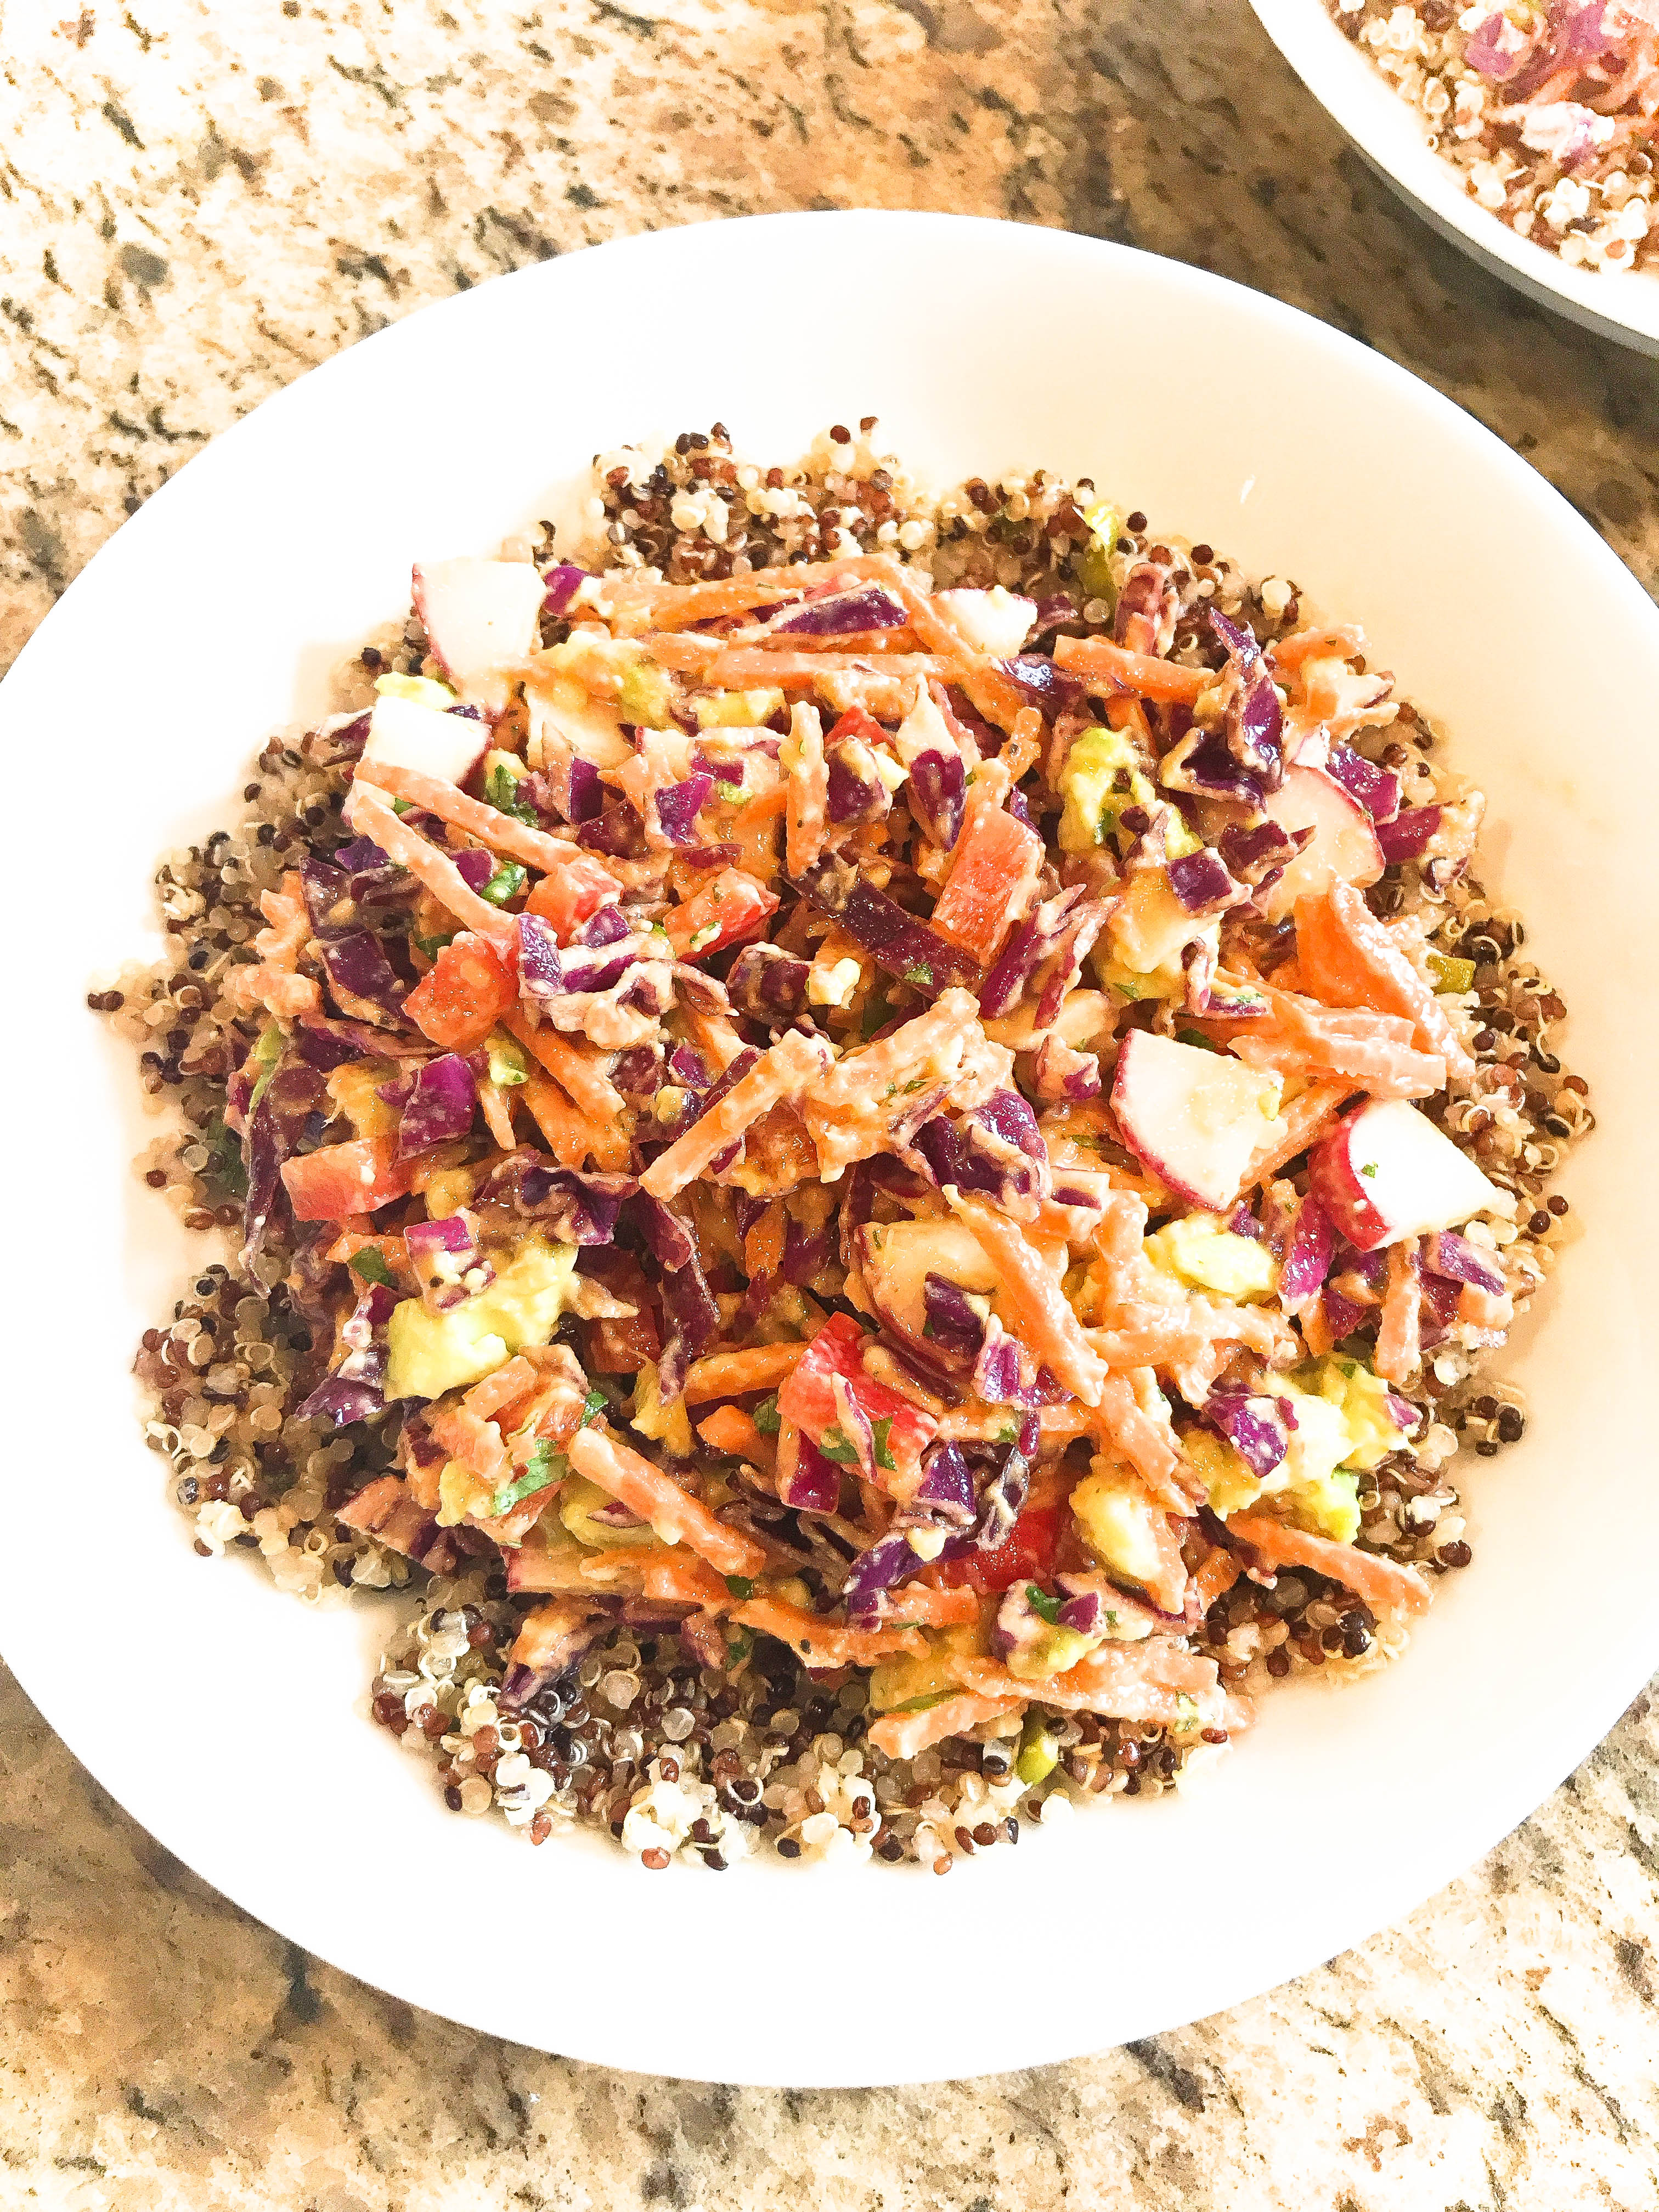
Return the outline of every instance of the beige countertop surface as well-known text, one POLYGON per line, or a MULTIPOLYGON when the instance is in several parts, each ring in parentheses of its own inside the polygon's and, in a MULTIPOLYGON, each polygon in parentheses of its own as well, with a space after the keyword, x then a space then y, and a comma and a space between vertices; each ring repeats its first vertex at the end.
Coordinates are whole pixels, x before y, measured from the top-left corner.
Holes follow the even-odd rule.
MULTIPOLYGON (((1343 326, 1438 385, 1529 458, 1591 519, 1650 587, 1659 577, 1659 368, 1529 307, 1439 243, 1378 184, 1276 57, 1243 0, 836 0, 792 8, 718 0, 132 0, 132 4, 15 3, 0 11, 0 658, 8 659, 107 534, 210 437, 315 362, 422 303, 551 254, 647 227, 792 207, 934 207, 1066 227, 1197 261, 1343 326)), ((566 2212, 812 2206, 847 2212, 1048 2212, 1059 2207, 1420 2212, 1650 2207, 1659 2195, 1659 1722, 1646 1696, 1533 1820, 1407 1923, 1277 1992, 1197 2026, 1072 2064, 963 2085, 859 2094, 734 2090, 627 2076, 531 2053, 412 2011, 302 1954, 216 1895, 132 1824, 67 1753, 0 1668, 0 2205, 146 2212, 566 2212)), ((1364 1881, 1364 1838, 1340 1839, 1364 1881)))

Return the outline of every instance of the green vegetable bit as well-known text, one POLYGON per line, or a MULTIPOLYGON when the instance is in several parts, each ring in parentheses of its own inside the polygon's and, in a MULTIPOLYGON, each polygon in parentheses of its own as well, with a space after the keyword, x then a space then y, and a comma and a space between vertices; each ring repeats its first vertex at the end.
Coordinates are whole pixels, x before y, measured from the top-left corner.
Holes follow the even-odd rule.
POLYGON ((518 780, 504 764, 499 762, 490 769, 484 785, 484 798, 490 805, 511 817, 532 826, 537 826, 538 818, 534 809, 516 797, 518 780))
POLYGON ((763 1434, 775 1435, 780 1431, 781 1419, 778 1407, 777 1395, 774 1394, 765 1399, 756 1407, 752 1417, 757 1429, 763 1434))
POLYGON ((491 1032, 485 1043, 489 1081, 500 1087, 509 1087, 525 1084, 530 1073, 527 1056, 515 1041, 503 1032, 498 1030, 491 1032))
POLYGON ((905 1714, 924 1711, 938 1705, 957 1694, 955 1689, 945 1689, 925 1694, 888 1708, 892 1713, 905 1714))
POLYGON ((352 1255, 349 1264, 350 1270, 367 1284, 386 1287, 394 1287, 394 1278, 386 1260, 378 1249, 373 1246, 366 1246, 352 1255))
POLYGON ((489 1517, 499 1517, 525 1498, 562 1481, 568 1473, 568 1461, 544 1439, 534 1447, 523 1474, 512 1483, 498 1489, 490 1500, 489 1517))
POLYGON ((527 869, 515 860, 503 863, 482 887, 478 895, 492 904, 502 906, 523 889, 527 880, 527 869))
POLYGON ((836 1425, 826 1430, 819 1439, 817 1447, 823 1456, 838 1464, 854 1464, 860 1459, 857 1449, 836 1425))
POLYGON ((889 1439, 896 1416, 889 1415, 878 1419, 873 1425, 873 1444, 875 1462, 880 1468, 888 1471, 896 1471, 896 1462, 890 1449, 889 1439))
POLYGON ((1445 994, 1464 994, 1474 987, 1476 965, 1470 960, 1443 954, 1431 948, 1427 952, 1428 964, 1436 977, 1436 992, 1445 994))
POLYGON ((413 939, 417 948, 427 958, 434 960, 439 953, 454 941, 454 933, 427 937, 416 934, 413 939))
POLYGON ((741 1601, 746 1601, 753 1596, 755 1584, 751 1578, 738 1575, 731 1575, 724 1577, 729 1594, 741 1601))
POLYGON ((1025 1597, 1032 1608, 1049 1626, 1058 1626, 1062 1601, 1042 1590, 1040 1587, 1033 1583, 1028 1583, 1025 1588, 1025 1597))
POLYGON ((609 1401, 605 1393, 601 1389, 596 1388, 590 1390, 585 1396, 581 1426, 586 1426, 608 1410, 609 1401))
POLYGON ((1060 1746, 1057 1739, 1033 1712, 1027 1715, 1015 1771, 1019 1780, 1030 1787, 1045 1779, 1059 1763, 1060 1746))

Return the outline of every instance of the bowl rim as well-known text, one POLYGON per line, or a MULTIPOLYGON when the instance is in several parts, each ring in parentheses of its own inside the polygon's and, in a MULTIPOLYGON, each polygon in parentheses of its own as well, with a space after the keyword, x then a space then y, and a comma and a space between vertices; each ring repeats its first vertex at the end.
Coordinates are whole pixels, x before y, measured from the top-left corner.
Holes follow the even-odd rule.
POLYGON ((1457 166, 1425 143, 1419 119, 1363 52, 1346 39, 1321 0, 1249 0, 1255 13, 1285 60, 1373 167, 1446 239, 1462 248, 1492 273, 1586 329, 1648 354, 1659 353, 1659 270, 1598 272, 1565 263, 1559 254, 1522 236, 1469 197, 1457 166))
MULTIPOLYGON (((1340 374, 1395 392, 1545 511, 1601 588, 1623 606, 1659 657, 1659 613, 1635 579, 1565 499, 1468 412, 1371 349, 1295 308, 1203 270, 1104 241, 983 218, 893 211, 855 210, 740 218, 615 240, 425 307, 309 372, 220 436, 114 534, 29 640, 0 696, 0 727, 48 692, 58 649, 162 526, 191 501, 212 507, 220 466, 338 394, 415 361, 437 321, 507 311, 508 283, 530 310, 539 290, 556 295, 570 269, 605 262, 623 284, 664 274, 711 239, 715 253, 813 252, 830 234, 903 258, 950 239, 1097 282, 1122 269, 1191 301, 1217 304, 1276 328, 1340 374)), ((1114 2039, 1090 2033, 1085 2014, 964 2034, 948 2068, 889 2045, 874 2062, 851 2051, 821 2052, 803 2069, 751 2036, 735 2058, 712 2064, 684 2033, 574 2033, 568 2021, 528 2027, 522 2009, 505 2019, 493 1996, 407 1972, 335 1914, 320 1936, 299 1900, 264 1879, 247 1879, 223 1848, 191 1843, 161 1778, 146 1776, 113 1753, 110 1732, 74 1700, 55 1664, 44 1600, 0 1559, 0 1589, 11 1596, 1 1638, 21 1686, 74 1753, 95 1774, 118 1771, 112 1792, 144 1826, 246 1911, 373 1984, 472 2027, 603 2063, 700 2079, 849 2087, 965 2075, 1066 2058, 1114 2039)), ((1550 1756, 1485 1775, 1481 1813, 1450 1847, 1431 1839, 1412 1870, 1383 1887, 1382 1902, 1301 1931, 1265 1972, 1254 1950, 1200 1977, 1158 2016, 1162 2027, 1217 2010, 1291 1978, 1413 1908, 1522 1819, 1562 1771, 1594 1746, 1642 1686, 1659 1654, 1659 1620, 1640 1638, 1633 1629, 1549 1739, 1550 1756)), ((775 1917, 763 1869, 756 1869, 757 1912, 775 1917)), ((466 1823, 466 1835, 493 1850, 489 1838, 466 1823)))

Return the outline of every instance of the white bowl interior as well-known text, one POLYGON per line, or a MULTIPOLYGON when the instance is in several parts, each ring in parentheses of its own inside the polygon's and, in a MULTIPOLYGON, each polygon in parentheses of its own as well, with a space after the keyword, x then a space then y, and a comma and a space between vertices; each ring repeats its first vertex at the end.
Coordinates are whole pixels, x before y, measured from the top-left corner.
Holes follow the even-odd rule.
POLYGON ((1648 352, 1659 352, 1659 274, 1633 270, 1596 272, 1567 264, 1553 250, 1521 236, 1468 195, 1462 170, 1426 145, 1423 118, 1401 98, 1376 68, 1366 51, 1344 36, 1321 0, 1250 0, 1258 18, 1303 82, 1369 159, 1439 231, 1498 276, 1587 327, 1648 352))
POLYGON ((939 2077, 1047 2061, 1175 2025, 1299 1972, 1407 1910, 1504 1833, 1601 1735, 1659 1656, 1648 1570, 1659 1527, 1645 1395, 1659 1197, 1642 1164, 1659 1066, 1636 958, 1659 924, 1650 845, 1659 775, 1648 725, 1659 678, 1659 614, 1567 504, 1482 428, 1378 356, 1290 310, 1187 268, 1059 234, 939 216, 777 217, 647 236, 539 267, 415 316, 305 379, 210 447, 121 531, 41 629, 0 697, 22 833, 12 844, 30 946, 11 1090, 15 1279, 13 1445, 1 1473, 0 1639, 25 1686, 93 1771, 170 1850, 288 1936, 404 1998, 520 2041, 635 2069, 737 2081, 830 2084, 939 2077), (144 942, 149 870, 162 848, 215 825, 266 732, 318 708, 331 659, 404 605, 411 557, 490 548, 571 487, 597 450, 722 418, 754 454, 789 457, 824 422, 874 412, 896 447, 943 479, 1016 465, 1086 472, 1166 526, 1294 579, 1322 606, 1355 618, 1492 794, 1502 880, 1572 1007, 1569 1053, 1594 1082, 1601 1127, 1565 1180, 1582 1229, 1519 1367, 1532 1414, 1524 1444, 1468 1472, 1476 1551, 1399 1666, 1339 1696, 1315 1686, 1273 1698, 1255 1735, 1188 1797, 1104 1808, 951 1873, 643 1872, 608 1848, 523 1842, 444 1812, 428 1771, 364 1717, 376 1608, 312 1614, 237 1564, 197 1559, 134 1420, 131 1349, 187 1275, 186 1243, 128 1167, 145 1133, 129 1059, 82 1009, 83 991, 144 942), (641 343, 640 302, 764 301, 762 326, 745 345, 641 343), (951 1963, 948 2002, 915 2001, 916 1959, 951 1963), (963 1929, 1025 1930, 992 1972, 963 1929), (823 324, 831 301, 858 302, 859 346, 823 324), (35 1120, 21 1070, 50 1070, 47 1122, 35 1120))

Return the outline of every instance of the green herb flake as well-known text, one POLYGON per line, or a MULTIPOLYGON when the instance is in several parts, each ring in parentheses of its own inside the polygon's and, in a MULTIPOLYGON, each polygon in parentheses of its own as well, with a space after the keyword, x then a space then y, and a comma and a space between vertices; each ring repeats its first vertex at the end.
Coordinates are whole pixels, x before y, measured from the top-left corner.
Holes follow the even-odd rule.
POLYGON ((755 1584, 751 1578, 738 1575, 729 1575, 725 1577, 726 1587, 730 1594, 741 1601, 746 1601, 753 1596, 755 1584))
POLYGON ((1368 1179, 1376 1177, 1377 1171, 1377 1166, 1376 1163, 1362 1164, 1358 1171, 1361 1176, 1368 1179))
POLYGON ((371 1245, 364 1247, 352 1255, 349 1262, 349 1270, 368 1284, 386 1287, 394 1287, 394 1278, 386 1259, 377 1248, 371 1245))
POLYGON ((439 953, 453 942, 453 933, 426 937, 416 935, 413 941, 419 951, 428 959, 435 960, 439 953))
POLYGON ((1221 1048, 1206 1034, 1193 1028, 1183 1028, 1176 1032, 1177 1040, 1190 1046, 1215 1053, 1221 1048))
POLYGON ((886 1709, 893 1713, 908 1714, 927 1711, 939 1705, 957 1693, 954 1690, 947 1689, 927 1693, 886 1709))
POLYGON ((903 980, 914 987, 922 989, 934 988, 936 979, 931 965, 918 963, 903 969, 903 980))
POLYGON ((743 785, 724 780, 716 780, 714 787, 715 796, 728 804, 738 804, 744 800, 745 795, 743 785))
POLYGON ((887 1471, 896 1471, 896 1462, 890 1447, 889 1439, 896 1415, 888 1415, 878 1419, 873 1425, 873 1443, 874 1456, 877 1466, 887 1471))
POLYGON ((1033 1610, 1050 1626, 1058 1626, 1062 1601, 1044 1592, 1035 1583, 1025 1585, 1025 1597, 1033 1610))
POLYGON ((1012 1424, 1006 1424, 998 1430, 996 1441, 1000 1443, 1011 1443, 1017 1442, 1018 1431, 1017 1426, 1012 1424))
POLYGON ((484 785, 484 799, 493 807, 511 817, 532 826, 538 826, 538 819, 535 809, 516 798, 518 779, 499 761, 491 769, 484 785))
POLYGON ((754 1647, 755 1637, 748 1631, 742 1631, 727 1639, 727 1666, 735 1668, 747 1660, 754 1647))
POLYGON ((609 1401, 604 1390, 595 1388, 588 1392, 584 1400, 582 1419, 580 1425, 586 1426, 608 1410, 609 1401))
POLYGON ((479 896, 494 905, 503 906, 523 889, 527 880, 527 869, 517 861, 506 861, 481 888, 479 896))
POLYGON ((838 1464, 854 1464, 859 1459, 858 1450, 837 1425, 824 1431, 817 1443, 817 1448, 823 1456, 838 1464))
POLYGON ((522 1476, 497 1490, 490 1500, 489 1517, 500 1517, 524 1499, 564 1480, 569 1470, 565 1456, 555 1451, 550 1442, 539 1441, 532 1450, 522 1476))
POLYGON ((775 1435, 780 1431, 781 1418, 779 1411, 777 1395, 774 1394, 766 1398, 756 1407, 752 1417, 757 1428, 762 1434, 775 1435))

